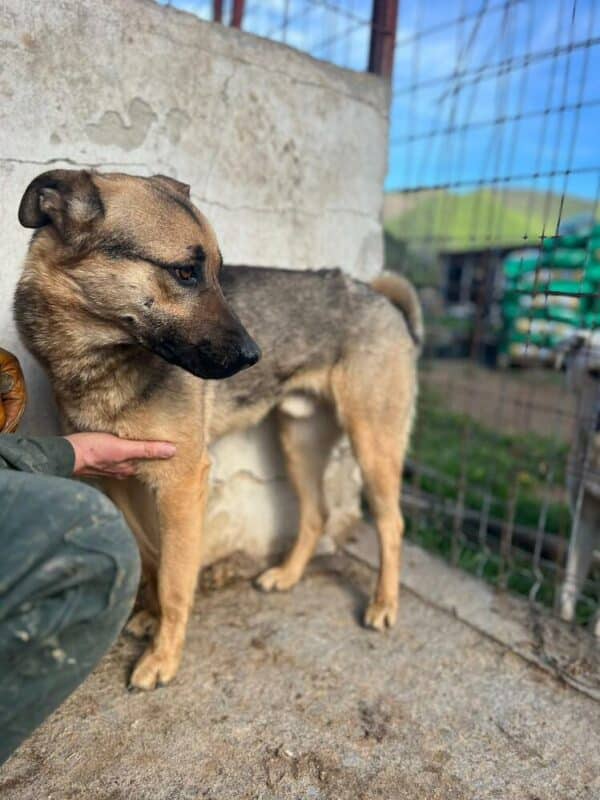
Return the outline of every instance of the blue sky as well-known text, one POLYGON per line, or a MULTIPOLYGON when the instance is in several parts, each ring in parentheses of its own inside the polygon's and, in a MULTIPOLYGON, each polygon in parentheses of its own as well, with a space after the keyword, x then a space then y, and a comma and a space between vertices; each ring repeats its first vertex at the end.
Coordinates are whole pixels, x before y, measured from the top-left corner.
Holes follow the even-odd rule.
POLYGON ((600 10, 595 0, 527 0, 511 3, 475 0, 459 3, 428 3, 404 0, 396 53, 389 186, 409 187, 449 183, 471 189, 475 180, 514 176, 511 184, 563 191, 565 176, 542 177, 546 173, 573 171, 566 184, 567 192, 594 198, 596 194, 600 153, 597 141, 600 121, 600 47, 581 44, 600 35, 600 10), (444 17, 465 18, 459 23, 443 27, 444 17), (427 34, 415 39, 415 31, 429 30, 427 34), (488 9, 481 16, 477 12, 486 4, 488 9), (503 118, 503 124, 488 124, 503 118))
MULTIPOLYGON (((470 191, 482 181, 503 187, 527 187, 575 194, 594 199, 598 191, 600 156, 600 38, 600 0, 401 0, 394 75, 387 188, 408 189, 448 185, 456 191, 470 191)), ((345 67, 364 70, 368 51, 371 0, 247 0, 244 27, 247 31, 279 40, 345 67)), ((173 0, 172 4, 210 20, 212 11, 211 0, 173 0)), ((225 0, 226 16, 231 1, 225 0)))

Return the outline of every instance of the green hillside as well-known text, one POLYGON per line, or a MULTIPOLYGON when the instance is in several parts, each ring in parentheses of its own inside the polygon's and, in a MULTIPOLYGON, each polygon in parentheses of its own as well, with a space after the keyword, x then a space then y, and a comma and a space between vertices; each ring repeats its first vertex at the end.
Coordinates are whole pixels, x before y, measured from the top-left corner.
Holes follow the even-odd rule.
MULTIPOLYGON (((461 250, 492 246, 514 246, 539 243, 541 234, 554 235, 560 208, 560 195, 524 190, 498 190, 482 189, 474 192, 461 194, 445 191, 429 192, 399 216, 385 218, 384 223, 386 233, 394 239, 419 247, 425 247, 437 250, 461 250)), ((593 210, 593 202, 567 195, 564 201, 561 218, 565 219, 576 214, 589 213, 593 210)))
MULTIPOLYGON (((556 193, 548 194, 531 190, 512 189, 502 193, 503 201, 511 208, 527 215, 532 207, 537 214, 547 219, 550 227, 554 231, 560 207, 561 195, 556 193)), ((580 214, 594 212, 594 202, 575 196, 565 195, 561 219, 565 219, 580 214)))

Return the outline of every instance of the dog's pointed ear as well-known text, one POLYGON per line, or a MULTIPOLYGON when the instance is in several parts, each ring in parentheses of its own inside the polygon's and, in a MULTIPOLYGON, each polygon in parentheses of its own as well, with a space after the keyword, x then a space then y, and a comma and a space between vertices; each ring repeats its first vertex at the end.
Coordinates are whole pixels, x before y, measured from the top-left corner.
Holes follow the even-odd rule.
POLYGON ((151 179, 162 186, 183 196, 187 199, 190 199, 190 186, 168 176, 159 174, 151 176, 151 179))
POLYGON ((38 228, 51 224, 56 228, 62 238, 67 239, 70 235, 88 231, 92 223, 104 216, 104 208, 100 194, 94 183, 90 172, 83 170, 52 170, 39 175, 29 185, 24 194, 19 207, 18 216, 21 225, 28 228, 38 228))

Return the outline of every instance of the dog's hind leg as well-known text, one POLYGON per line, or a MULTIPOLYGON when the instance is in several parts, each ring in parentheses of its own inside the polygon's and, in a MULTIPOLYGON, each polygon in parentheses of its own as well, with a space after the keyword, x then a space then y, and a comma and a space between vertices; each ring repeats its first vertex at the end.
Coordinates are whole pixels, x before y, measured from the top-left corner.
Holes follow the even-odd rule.
POLYGON ((299 503, 299 529, 296 541, 283 563, 264 572, 257 580, 257 585, 265 591, 289 589, 299 581, 313 554, 326 520, 326 507, 323 486, 323 478, 333 444, 339 437, 340 431, 330 412, 322 407, 315 407, 312 400, 306 398, 304 404, 300 403, 300 398, 289 398, 299 402, 284 402, 278 412, 278 427, 288 475, 297 495, 299 503))
POLYGON ((362 371, 341 366, 333 386, 340 417, 349 435, 354 452, 360 467, 367 499, 376 524, 380 553, 380 566, 375 594, 365 613, 364 624, 380 631, 395 624, 397 615, 401 551, 404 523, 400 508, 400 498, 402 471, 412 423, 416 390, 416 379, 412 360, 403 353, 395 351, 390 359, 379 365, 378 375, 369 376, 369 368, 363 358, 362 371))

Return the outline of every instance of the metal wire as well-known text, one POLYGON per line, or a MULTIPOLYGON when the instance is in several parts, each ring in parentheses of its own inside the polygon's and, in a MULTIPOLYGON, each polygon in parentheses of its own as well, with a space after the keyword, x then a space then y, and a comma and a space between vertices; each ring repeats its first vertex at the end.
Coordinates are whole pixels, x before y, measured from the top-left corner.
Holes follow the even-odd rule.
POLYGON ((247 0, 246 5, 244 29, 248 32, 290 44, 319 58, 331 61, 339 66, 353 68, 366 68, 368 53, 368 36, 362 35, 369 32, 371 23, 370 14, 359 12, 353 3, 341 3, 330 0, 281 0, 280 6, 269 4, 268 10, 259 0, 247 0))
MULTIPOLYGON (((542 9, 548 18, 544 37, 539 36, 541 4, 534 2, 455 4, 458 12, 449 22, 436 23, 423 2, 408 0, 409 34, 397 33, 397 71, 393 83, 391 154, 394 188, 406 198, 412 223, 390 229, 407 250, 403 265, 419 281, 419 272, 410 263, 429 253, 441 272, 425 286, 443 298, 451 264, 460 276, 462 305, 471 315, 461 361, 446 361, 430 350, 423 369, 421 408, 405 483, 404 499, 410 537, 499 586, 521 592, 534 604, 543 604, 557 611, 567 568, 568 543, 577 534, 577 509, 572 507, 566 482, 600 481, 599 470, 588 462, 566 463, 574 431, 596 423, 579 399, 569 396, 558 373, 551 383, 541 367, 516 374, 490 370, 480 364, 488 346, 490 316, 501 295, 502 255, 525 244, 538 250, 532 275, 533 287, 513 289, 516 300, 535 298, 541 314, 557 299, 582 300, 589 291, 579 276, 566 291, 549 283, 542 247, 548 241, 558 241, 572 184, 584 188, 588 213, 597 219, 597 195, 600 184, 600 159, 582 147, 600 103, 592 78, 598 43, 595 8, 581 7, 581 0, 564 0, 542 9), (522 230, 506 236, 511 192, 522 191, 522 230), (443 66, 428 64, 425 43, 441 35, 445 51, 443 66), (455 233, 462 197, 487 197, 486 202, 474 202, 455 233), (451 448, 455 459, 449 462, 443 447, 451 448), (532 457, 532 447, 541 452, 539 464, 532 457), (432 447, 431 427, 437 437, 432 447), (482 451, 490 461, 482 464, 482 451)), ((591 622, 600 607, 600 565, 592 560, 587 578, 577 587, 575 621, 591 622)), ((523 339, 524 353, 535 353, 535 318, 531 313, 523 339)), ((588 244, 584 268, 593 256, 588 244)), ((444 300, 445 313, 454 307, 444 300)))
MULTIPOLYGON (((559 56, 579 49, 586 50, 600 45, 600 37, 590 37, 568 45, 559 46, 541 51, 537 53, 513 57, 490 64, 485 64, 475 68, 461 71, 458 76, 461 80, 458 88, 462 89, 473 81, 496 78, 503 73, 522 69, 526 66, 548 60, 556 60, 559 56), (469 78, 473 80, 463 80, 469 78)), ((452 73, 441 77, 431 78, 401 90, 394 90, 393 95, 398 96, 412 91, 435 87, 444 81, 450 81, 453 77, 452 73)))

